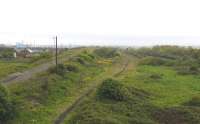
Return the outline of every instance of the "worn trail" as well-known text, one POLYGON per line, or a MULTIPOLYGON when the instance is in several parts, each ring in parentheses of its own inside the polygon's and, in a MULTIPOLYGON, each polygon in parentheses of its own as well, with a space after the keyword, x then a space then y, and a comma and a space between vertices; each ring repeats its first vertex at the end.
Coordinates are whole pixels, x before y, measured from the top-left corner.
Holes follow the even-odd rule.
MULTIPOLYGON (((5 78, 0 80, 0 82, 2 82, 4 84, 10 84, 15 82, 19 82, 27 80, 34 76, 35 74, 46 71, 47 70, 51 67, 55 65, 54 61, 51 60, 51 61, 44 63, 35 67, 25 71, 21 73, 17 72, 18 73, 11 74, 6 77, 5 78)), ((64 63, 63 62, 68 60, 73 56, 77 55, 77 54, 81 52, 77 52, 72 54, 71 54, 65 57, 60 58, 58 62, 60 63, 64 63)))

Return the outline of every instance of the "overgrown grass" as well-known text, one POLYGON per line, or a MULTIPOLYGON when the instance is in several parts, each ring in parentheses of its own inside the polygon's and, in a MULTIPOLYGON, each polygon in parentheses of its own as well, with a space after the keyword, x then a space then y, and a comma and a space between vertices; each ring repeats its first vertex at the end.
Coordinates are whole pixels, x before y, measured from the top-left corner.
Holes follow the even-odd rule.
POLYGON ((136 72, 130 70, 120 82, 130 87, 134 87, 132 91, 137 91, 135 96, 134 94, 132 99, 122 101, 118 101, 110 99, 99 99, 95 93, 86 100, 70 116, 70 117, 66 119, 65 124, 95 124, 93 123, 102 124, 140 124, 190 124, 200 124, 200 111, 199 102, 200 84, 199 86, 200 78, 198 75, 180 75, 173 69, 171 67, 161 66, 139 65, 136 72), (142 95, 138 95, 139 94, 145 94, 143 98, 142 95))
POLYGON ((10 74, 18 72, 21 72, 27 69, 29 69, 33 67, 48 61, 52 58, 52 55, 45 53, 44 55, 44 53, 39 56, 34 57, 30 58, 14 58, 6 60, 2 60, 1 58, 0 63, 0 79, 10 74))
MULTIPOLYGON (((104 73, 104 69, 110 68, 110 64, 97 64, 97 61, 102 60, 100 59, 96 60, 94 57, 93 60, 89 61, 84 59, 82 60, 88 63, 87 65, 80 63, 77 61, 66 61, 62 66, 62 75, 58 74, 54 71, 45 72, 38 75, 32 78, 31 80, 23 82, 10 85, 9 88, 12 94, 15 99, 19 100, 20 111, 19 115, 16 119, 11 121, 10 124, 20 124, 25 123, 32 124, 36 123, 41 124, 53 123, 56 118, 65 108, 69 106, 84 92, 88 90, 91 86, 95 85, 98 81, 96 81, 96 77, 101 74, 104 73)), ((78 56, 73 58, 80 57, 80 55, 76 55, 78 56)), ((82 55, 87 53, 81 53, 82 55)))
MULTIPOLYGON (((53 54, 47 53, 43 53, 39 56, 37 56, 30 58, 21 58, 13 59, 15 58, 5 60, 1 59, 0 62, 0 79, 5 77, 10 74, 18 72, 23 72, 23 71, 34 67, 40 64, 47 63, 45 62, 53 61, 54 57, 53 58, 53 54)), ((78 49, 72 49, 65 51, 64 51, 58 56, 59 60, 66 57, 66 56, 73 55, 77 54, 83 50, 85 48, 82 48, 78 49)))
POLYGON ((0 61, 0 71, 1 69, 0 74, 0 78, 2 78, 8 75, 9 74, 17 72, 20 72, 33 66, 28 63, 20 62, 14 62, 10 61, 12 62, 8 61, 0 61))
POLYGON ((148 111, 153 108, 151 107, 148 99, 150 95, 146 92, 142 90, 135 88, 131 86, 127 87, 127 85, 122 82, 117 81, 109 79, 108 79, 103 82, 101 87, 97 90, 97 92, 90 96, 78 107, 74 113, 72 113, 70 117, 65 120, 65 124, 134 124, 155 124, 155 121, 150 118, 149 117, 151 111, 148 111), (128 94, 125 99, 117 99, 119 98, 123 95, 127 95, 128 94), (109 91, 113 91, 110 94, 109 91), (107 91, 106 94, 105 93, 104 95, 105 91, 107 91), (126 89, 125 93, 124 89, 126 89), (101 97, 98 96, 101 95, 101 97), (104 84, 107 83, 109 84, 104 84))
MULTIPOLYGON (((125 69, 123 69, 123 73, 117 76, 113 76, 116 73, 121 71, 120 66, 124 67, 124 63, 127 63, 124 56, 120 58, 115 56, 108 57, 106 52, 103 56, 86 51, 70 59, 71 61, 66 62, 60 67, 62 74, 56 74, 55 71, 46 72, 39 75, 28 81, 8 86, 14 98, 18 100, 20 104, 20 114, 16 119, 10 122, 10 124, 20 124, 24 123, 33 124, 45 124, 52 123, 55 118, 67 108, 79 97, 92 86, 98 86, 104 78, 114 77, 114 79, 104 81, 101 86, 81 102, 67 118, 64 123, 67 124, 200 124, 200 98, 200 87, 199 64, 195 57, 199 57, 198 54, 199 50, 180 48, 172 47, 174 48, 167 47, 163 49, 156 47, 151 51, 151 57, 148 57, 147 52, 142 52, 142 61, 144 62, 138 64, 137 67, 129 66, 135 62, 134 59, 130 59, 129 63, 125 69), (181 72, 186 71, 186 74, 181 74, 179 68, 183 69, 185 66, 190 69, 186 70, 181 70, 181 72), (183 61, 188 59, 188 61, 183 61)), ((130 57, 129 55, 126 59, 130 57)))

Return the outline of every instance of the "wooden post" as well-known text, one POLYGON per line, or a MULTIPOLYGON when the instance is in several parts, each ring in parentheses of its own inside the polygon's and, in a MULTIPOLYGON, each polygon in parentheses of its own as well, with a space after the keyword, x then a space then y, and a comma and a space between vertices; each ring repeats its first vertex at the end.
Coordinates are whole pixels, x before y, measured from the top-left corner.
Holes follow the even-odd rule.
POLYGON ((56 69, 57 71, 58 60, 58 56, 57 58, 58 54, 57 41, 57 36, 55 37, 56 43, 56 69))

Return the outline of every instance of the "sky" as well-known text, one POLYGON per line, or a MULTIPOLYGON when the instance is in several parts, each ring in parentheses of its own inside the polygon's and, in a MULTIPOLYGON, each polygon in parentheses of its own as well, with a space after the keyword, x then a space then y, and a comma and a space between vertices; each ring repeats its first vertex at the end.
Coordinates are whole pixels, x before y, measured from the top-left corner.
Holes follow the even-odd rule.
POLYGON ((199 14, 200 10, 200 0, 0 0, 0 43, 14 44, 17 42, 22 42, 30 44, 53 44, 54 40, 53 38, 56 34, 58 36, 59 44, 69 44, 92 45, 115 45, 138 46, 166 44, 177 45, 200 45, 200 18, 199 14))

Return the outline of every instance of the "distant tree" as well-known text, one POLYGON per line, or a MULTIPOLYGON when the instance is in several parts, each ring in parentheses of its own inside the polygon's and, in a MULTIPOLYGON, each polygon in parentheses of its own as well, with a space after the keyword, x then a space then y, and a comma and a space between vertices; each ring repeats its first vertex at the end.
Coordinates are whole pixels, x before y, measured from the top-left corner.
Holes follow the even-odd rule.
POLYGON ((13 57, 14 49, 10 48, 0 48, 0 58, 13 58, 14 56, 13 57))

